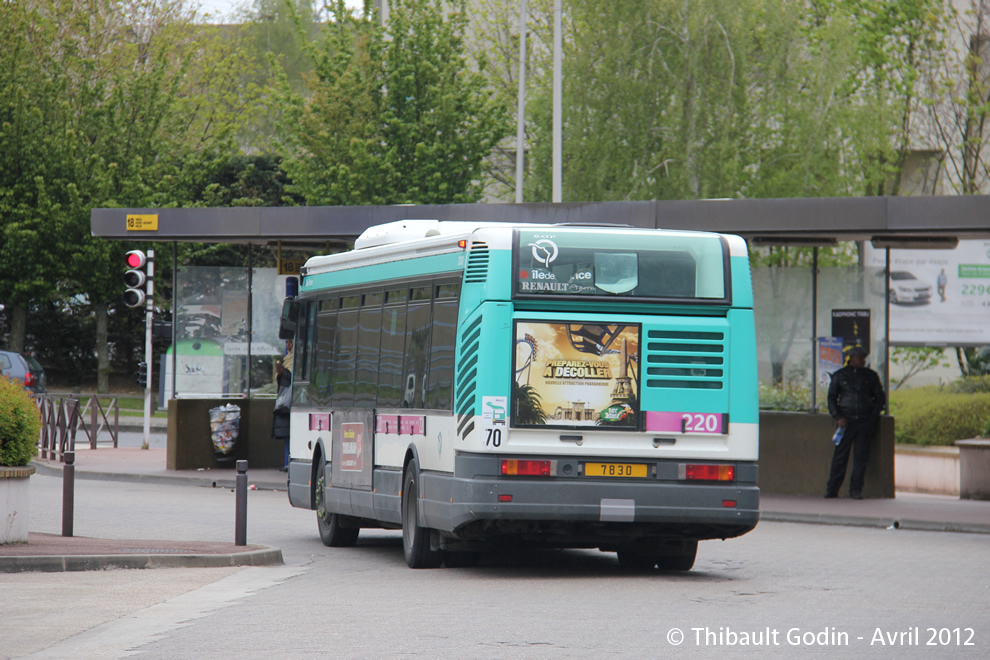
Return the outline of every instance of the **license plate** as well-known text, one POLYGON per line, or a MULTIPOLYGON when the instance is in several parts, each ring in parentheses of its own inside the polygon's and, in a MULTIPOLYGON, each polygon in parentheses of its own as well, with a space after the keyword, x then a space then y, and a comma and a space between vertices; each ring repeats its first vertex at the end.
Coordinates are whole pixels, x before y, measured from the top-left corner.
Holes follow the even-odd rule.
POLYGON ((585 475, 595 477, 638 477, 642 478, 647 476, 647 465, 643 464, 601 463, 585 463, 585 475))

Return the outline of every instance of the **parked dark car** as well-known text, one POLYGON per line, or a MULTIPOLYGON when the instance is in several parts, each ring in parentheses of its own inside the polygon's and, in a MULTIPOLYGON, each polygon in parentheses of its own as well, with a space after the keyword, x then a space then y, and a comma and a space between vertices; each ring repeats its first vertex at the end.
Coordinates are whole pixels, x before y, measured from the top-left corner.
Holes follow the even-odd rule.
POLYGON ((36 394, 46 393, 46 379, 44 369, 32 356, 4 350, 0 350, 0 374, 14 380, 21 381, 26 389, 36 394))

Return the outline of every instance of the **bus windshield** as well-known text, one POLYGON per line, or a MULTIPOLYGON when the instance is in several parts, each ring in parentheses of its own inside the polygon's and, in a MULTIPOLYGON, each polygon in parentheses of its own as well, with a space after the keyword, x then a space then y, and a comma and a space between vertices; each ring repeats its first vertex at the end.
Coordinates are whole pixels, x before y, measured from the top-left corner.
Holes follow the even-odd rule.
POLYGON ((654 299, 701 299, 707 301, 727 301, 727 247, 719 236, 699 233, 664 233, 631 229, 555 227, 517 230, 514 245, 514 292, 517 297, 624 297, 654 299))

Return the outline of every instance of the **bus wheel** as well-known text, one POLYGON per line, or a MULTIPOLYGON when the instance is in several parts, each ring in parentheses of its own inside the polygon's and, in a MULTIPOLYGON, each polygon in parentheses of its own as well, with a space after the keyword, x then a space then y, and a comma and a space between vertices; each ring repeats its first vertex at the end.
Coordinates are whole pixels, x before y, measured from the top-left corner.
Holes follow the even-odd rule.
POLYGON ((325 501, 325 484, 324 477, 322 476, 317 480, 315 498, 319 532, 323 544, 329 547, 349 547, 355 544, 361 529, 357 527, 341 527, 341 516, 327 511, 325 501))
POLYGON ((691 569, 695 563, 698 544, 698 540, 686 540, 682 541, 675 541, 664 544, 661 548, 661 552, 658 559, 658 566, 660 570, 667 571, 687 571, 691 569))
POLYGON ((444 556, 443 550, 435 550, 431 548, 429 529, 419 526, 417 514, 418 484, 418 464, 414 458, 408 465, 404 478, 402 493, 402 530, 404 555, 409 568, 437 568, 442 564, 444 556))

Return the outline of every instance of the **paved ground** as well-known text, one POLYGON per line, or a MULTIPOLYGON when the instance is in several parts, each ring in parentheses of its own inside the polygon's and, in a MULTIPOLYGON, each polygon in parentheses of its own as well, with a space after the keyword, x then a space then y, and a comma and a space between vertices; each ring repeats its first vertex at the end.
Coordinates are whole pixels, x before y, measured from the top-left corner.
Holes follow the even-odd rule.
MULTIPOLYGON (((31 534, 27 545, 0 546, 0 572, 31 570, 82 570, 113 566, 186 566, 253 565, 283 562, 278 549, 220 543, 172 542, 165 540, 108 540, 31 534)), ((963 500, 953 497, 899 492, 894 499, 868 500, 833 499, 765 494, 761 495, 761 520, 777 521, 990 534, 990 502, 963 500)), ((118 448, 102 447, 93 449, 77 444, 74 478, 142 482, 169 483, 235 488, 236 474, 233 469, 192 470, 174 471, 165 469, 166 456, 162 434, 154 433, 148 450, 140 448, 141 437, 138 433, 124 437, 118 448)), ((286 473, 273 469, 252 470, 248 467, 248 488, 286 490, 286 473)), ((59 461, 38 459, 33 463, 40 474, 60 476, 64 467, 59 461)))

